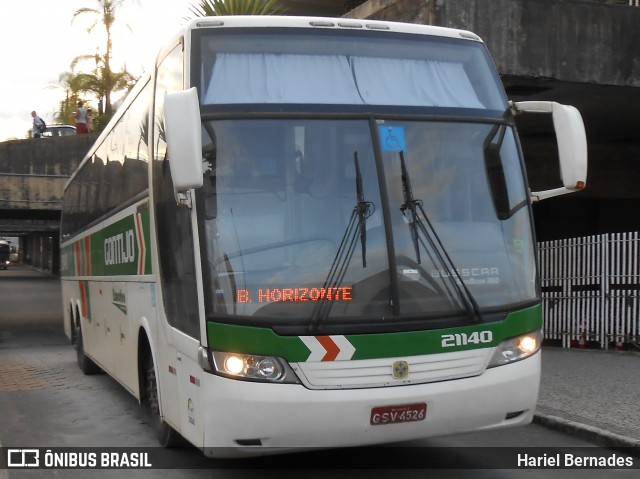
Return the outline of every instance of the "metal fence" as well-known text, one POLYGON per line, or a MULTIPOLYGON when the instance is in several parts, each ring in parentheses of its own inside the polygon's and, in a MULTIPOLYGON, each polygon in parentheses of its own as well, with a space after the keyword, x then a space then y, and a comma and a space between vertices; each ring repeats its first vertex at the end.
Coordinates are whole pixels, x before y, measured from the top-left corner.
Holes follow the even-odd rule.
POLYGON ((539 268, 541 279, 543 306, 545 322, 545 338, 562 342, 563 347, 592 345, 605 349, 613 347, 621 349, 628 344, 637 345, 640 337, 640 236, 638 232, 599 235, 539 243, 539 268))

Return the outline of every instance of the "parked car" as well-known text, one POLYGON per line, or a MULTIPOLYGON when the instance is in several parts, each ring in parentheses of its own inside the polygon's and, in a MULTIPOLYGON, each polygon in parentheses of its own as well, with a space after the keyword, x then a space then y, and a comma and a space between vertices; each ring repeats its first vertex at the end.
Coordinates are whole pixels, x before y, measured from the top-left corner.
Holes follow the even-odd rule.
POLYGON ((45 131, 41 135, 42 138, 59 137, 63 136, 76 135, 76 127, 69 125, 61 125, 55 124, 57 125, 48 125, 45 131))

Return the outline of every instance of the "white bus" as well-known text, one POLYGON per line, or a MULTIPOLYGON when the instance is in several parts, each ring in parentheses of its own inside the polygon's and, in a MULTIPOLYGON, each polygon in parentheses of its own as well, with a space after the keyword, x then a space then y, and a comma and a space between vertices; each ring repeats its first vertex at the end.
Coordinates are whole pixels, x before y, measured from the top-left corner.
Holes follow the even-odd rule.
POLYGON ((586 180, 586 139, 580 114, 574 108, 552 103, 510 104, 482 40, 470 32, 402 23, 322 18, 236 16, 192 20, 157 57, 154 70, 142 78, 82 162, 65 189, 62 228, 62 282, 66 333, 76 346, 80 368, 88 374, 104 370, 153 411, 162 445, 171 446, 181 435, 209 456, 264 454, 300 449, 368 445, 526 424, 531 422, 538 394, 542 319, 531 209, 534 200, 583 188, 586 180), (554 190, 530 193, 514 119, 518 111, 550 112, 556 127, 563 185, 554 190))

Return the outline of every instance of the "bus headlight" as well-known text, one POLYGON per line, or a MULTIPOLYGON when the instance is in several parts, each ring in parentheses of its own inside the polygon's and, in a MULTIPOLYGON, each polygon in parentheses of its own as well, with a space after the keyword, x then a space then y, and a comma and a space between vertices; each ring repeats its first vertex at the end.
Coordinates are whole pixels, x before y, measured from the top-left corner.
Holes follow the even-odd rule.
POLYGON ((270 356, 251 355, 216 351, 212 351, 211 355, 213 364, 213 372, 227 377, 250 380, 280 383, 294 383, 299 384, 299 380, 287 362, 279 358, 270 356))
POLYGON ((496 349, 488 366, 490 368, 507 364, 527 358, 538 352, 541 346, 542 338, 542 330, 538 330, 520 336, 503 341, 496 349))

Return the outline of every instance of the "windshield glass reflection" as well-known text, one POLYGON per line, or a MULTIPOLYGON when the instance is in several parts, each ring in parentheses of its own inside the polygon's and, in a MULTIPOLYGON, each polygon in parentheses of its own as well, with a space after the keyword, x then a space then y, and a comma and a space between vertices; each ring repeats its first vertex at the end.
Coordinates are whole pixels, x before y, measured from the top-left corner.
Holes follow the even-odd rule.
MULTIPOLYGON (((483 145, 493 125, 440 122, 379 122, 374 132, 366 120, 221 120, 204 123, 206 171, 202 200, 207 275, 207 313, 266 318, 299 322, 338 321, 342 318, 366 318, 468 316, 486 308, 494 308, 535 298, 534 266, 530 218, 526 208, 515 210, 510 218, 498 219, 488 175, 483 145), (406 174, 411 183, 413 199, 419 202, 433 227, 419 233, 413 226, 418 225, 407 211, 406 182, 402 178, 401 152, 404 157, 406 174), (434 241, 442 243, 441 253, 434 250, 434 241), (382 182, 376 164, 376 153, 380 160, 382 182), (388 198, 388 210, 380 198, 388 198), (442 250, 449 260, 441 260, 442 250)), ((509 128, 499 148, 510 202, 517 204, 527 199, 513 134, 509 128)))

